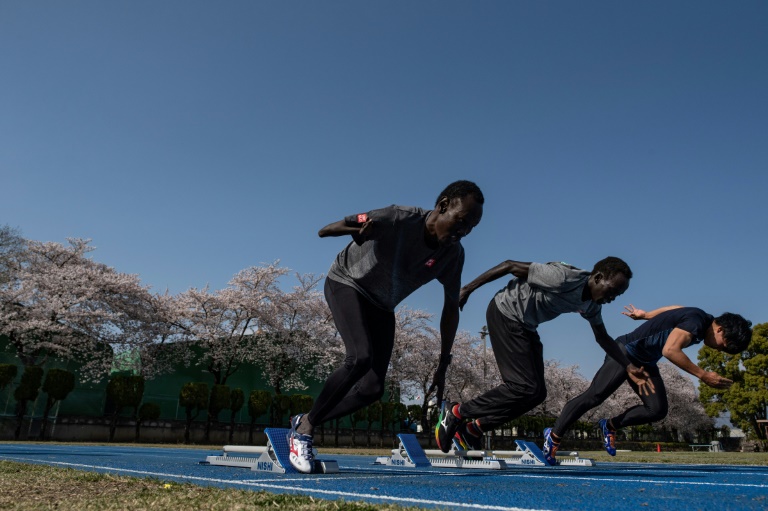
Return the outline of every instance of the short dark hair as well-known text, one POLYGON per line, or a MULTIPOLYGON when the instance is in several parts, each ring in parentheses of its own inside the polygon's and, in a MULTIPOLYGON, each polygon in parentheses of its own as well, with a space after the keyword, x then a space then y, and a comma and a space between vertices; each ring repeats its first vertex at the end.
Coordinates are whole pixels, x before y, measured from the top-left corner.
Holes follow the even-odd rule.
POLYGON ((751 322, 737 314, 726 312, 713 320, 719 326, 723 328, 723 335, 727 343, 723 351, 730 354, 737 354, 747 349, 752 337, 751 322))
POLYGON ((620 273, 624 275, 628 280, 632 278, 633 274, 627 263, 618 257, 609 256, 597 262, 594 267, 591 273, 594 274, 598 272, 602 273, 606 279, 610 279, 615 275, 620 273))
POLYGON ((471 194, 478 204, 484 204, 484 197, 479 187, 473 182, 465 180, 459 180, 449 184, 438 196, 435 205, 436 207, 442 198, 447 198, 449 202, 455 198, 462 198, 471 194))

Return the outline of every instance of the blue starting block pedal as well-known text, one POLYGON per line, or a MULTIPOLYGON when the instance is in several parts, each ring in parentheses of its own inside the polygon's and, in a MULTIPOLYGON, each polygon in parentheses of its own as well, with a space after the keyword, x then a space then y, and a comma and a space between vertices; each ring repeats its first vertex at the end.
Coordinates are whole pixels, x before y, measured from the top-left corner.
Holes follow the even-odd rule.
POLYGON ((377 457, 373 464, 414 468, 432 467, 432 466, 423 449, 414 434, 397 434, 400 442, 398 449, 392 449, 392 456, 389 457, 385 456, 377 457))
MULTIPOLYGON (((542 451, 537 445, 532 442, 525 441, 521 440, 516 440, 515 442, 519 450, 523 451, 525 457, 535 460, 535 463, 528 462, 527 464, 546 465, 549 465, 544 456, 542 451)), ((524 461, 523 464, 526 464, 524 461)))
MULTIPOLYGON (((493 451, 494 458, 504 460, 507 464, 514 465, 543 466, 550 466, 545 459, 542 451, 535 443, 522 440, 515 440, 518 449, 514 451, 493 451)), ((558 465, 583 466, 595 466, 594 460, 585 458, 579 458, 578 453, 574 452, 567 453, 563 452, 558 455, 558 465)))
POLYGON ((437 450, 424 450, 419 443, 415 435, 411 434, 399 434, 400 445, 397 449, 393 449, 391 456, 377 457, 373 464, 412 468, 432 467, 470 469, 493 469, 498 470, 506 468, 506 463, 501 460, 491 459, 482 451, 461 451, 453 450, 447 453, 437 450))
MULTIPOLYGON (((224 446, 222 455, 207 456, 201 464, 249 468, 254 471, 279 473, 284 474, 300 474, 291 464, 289 458, 289 447, 287 436, 290 430, 279 428, 266 428, 267 446, 224 446), (247 456, 249 454, 259 456, 247 456)), ((319 460, 315 459, 313 473, 339 473, 337 461, 332 460, 319 460)))

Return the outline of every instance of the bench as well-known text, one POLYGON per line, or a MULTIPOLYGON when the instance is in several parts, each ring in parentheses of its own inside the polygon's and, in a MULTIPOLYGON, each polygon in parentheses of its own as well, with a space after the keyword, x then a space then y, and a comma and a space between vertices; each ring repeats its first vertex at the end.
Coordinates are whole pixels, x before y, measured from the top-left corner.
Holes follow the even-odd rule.
POLYGON ((689 444, 693 452, 699 451, 716 452, 721 452, 722 448, 719 441, 713 441, 708 444, 689 444))

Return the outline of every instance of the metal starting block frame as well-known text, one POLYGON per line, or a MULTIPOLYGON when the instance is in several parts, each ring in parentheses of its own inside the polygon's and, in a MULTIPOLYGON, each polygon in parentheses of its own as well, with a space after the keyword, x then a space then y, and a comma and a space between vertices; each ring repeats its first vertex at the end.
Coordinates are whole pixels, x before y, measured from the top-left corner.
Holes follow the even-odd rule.
MULTIPOLYGON (((414 435, 410 434, 399 434, 400 444, 397 449, 393 449, 391 456, 377 457, 373 464, 414 468, 429 467, 504 470, 509 465, 544 466, 549 467, 540 448, 535 443, 516 439, 517 451, 500 451, 458 450, 454 447, 448 454, 438 450, 424 450, 414 435)), ((595 466, 594 460, 579 457, 577 452, 561 453, 558 459, 558 465, 571 466, 595 466)))
MULTIPOLYGON (((264 431, 267 437, 267 446, 245 446, 227 445, 223 446, 223 454, 209 456, 199 464, 248 468, 254 471, 284 474, 301 474, 291 464, 289 458, 289 447, 287 437, 290 429, 272 428, 266 428, 264 431)), ((313 473, 338 473, 339 469, 336 460, 319 460, 315 459, 313 473)))
POLYGON ((447 453, 437 450, 424 450, 419 443, 415 435, 411 434, 398 434, 400 444, 398 448, 392 450, 392 456, 377 457, 373 464, 413 468, 432 467, 501 470, 507 468, 504 460, 489 459, 484 451, 459 451, 453 450, 447 453))
MULTIPOLYGON (((515 440, 518 449, 514 451, 493 451, 494 457, 505 460, 508 464, 517 465, 542 466, 550 466, 545 459, 542 451, 535 443, 522 440, 515 440)), ((580 458, 577 452, 571 452, 567 453, 563 452, 557 456, 558 465, 569 466, 595 466, 595 461, 587 458, 580 458)))
POLYGON ((397 434, 400 441, 399 448, 392 450, 392 457, 383 456, 377 457, 373 464, 401 467, 416 468, 432 467, 432 465, 414 434, 397 434))

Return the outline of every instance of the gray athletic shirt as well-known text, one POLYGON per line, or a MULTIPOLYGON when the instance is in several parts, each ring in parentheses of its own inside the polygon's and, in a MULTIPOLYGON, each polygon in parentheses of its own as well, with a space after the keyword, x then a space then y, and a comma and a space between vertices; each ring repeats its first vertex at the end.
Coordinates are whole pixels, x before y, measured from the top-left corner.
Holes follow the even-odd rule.
POLYGON ((564 313, 578 312, 593 325, 603 324, 600 305, 590 300, 584 301, 580 298, 591 273, 560 262, 543 263, 531 263, 527 279, 513 278, 507 286, 495 295, 495 301, 500 311, 507 317, 521 323, 527 330, 536 330, 539 324, 546 322, 564 313))
MULTIPOLYGON (((373 210, 365 214, 373 222, 371 231, 364 240, 355 235, 354 241, 338 254, 328 273, 328 278, 353 287, 380 308, 391 311, 403 300, 418 288, 434 279, 443 284, 446 294, 458 301, 461 284, 461 274, 464 262, 464 249, 460 243, 431 249, 424 240, 426 219, 431 212, 415 207, 393 205, 385 208, 373 210)), ((348 225, 357 225, 359 214, 344 218, 348 225)))

